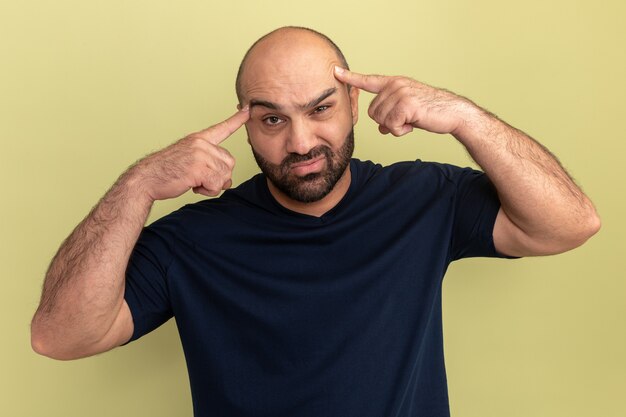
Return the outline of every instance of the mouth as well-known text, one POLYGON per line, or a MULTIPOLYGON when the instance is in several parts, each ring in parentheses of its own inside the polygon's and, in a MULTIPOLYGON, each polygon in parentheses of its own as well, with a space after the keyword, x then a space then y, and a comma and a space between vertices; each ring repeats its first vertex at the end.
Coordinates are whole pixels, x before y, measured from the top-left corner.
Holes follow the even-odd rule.
POLYGON ((323 168, 325 164, 326 156, 321 154, 320 156, 304 161, 292 164, 291 164, 289 168, 292 173, 298 176, 305 176, 309 174, 314 173, 320 172, 323 168))

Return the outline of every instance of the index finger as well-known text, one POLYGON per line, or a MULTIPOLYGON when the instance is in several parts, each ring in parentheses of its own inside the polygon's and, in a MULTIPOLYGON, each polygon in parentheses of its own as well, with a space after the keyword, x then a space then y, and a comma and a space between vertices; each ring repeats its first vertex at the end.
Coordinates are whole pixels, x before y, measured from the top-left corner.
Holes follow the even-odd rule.
POLYGON ((215 125, 195 133, 199 136, 215 145, 217 145, 223 142, 242 126, 243 124, 247 122, 250 117, 249 107, 246 106, 227 119, 215 125))
POLYGON ((367 75, 358 73, 336 66, 335 67, 335 77, 340 81, 355 87, 372 93, 377 94, 382 90, 386 83, 387 77, 380 75, 367 74, 367 75))

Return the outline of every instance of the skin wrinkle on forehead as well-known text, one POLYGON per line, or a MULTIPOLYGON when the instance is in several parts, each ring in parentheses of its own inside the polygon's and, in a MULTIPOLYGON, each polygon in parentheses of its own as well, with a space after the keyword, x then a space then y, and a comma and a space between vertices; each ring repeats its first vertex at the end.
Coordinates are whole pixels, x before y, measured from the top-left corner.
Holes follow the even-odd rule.
MULTIPOLYGON (((242 107, 246 102, 251 105, 253 100, 267 102, 281 107, 288 103, 277 103, 276 98, 294 103, 294 107, 301 108, 308 108, 302 103, 307 102, 309 108, 312 101, 309 97, 315 97, 314 93, 323 89, 324 93, 331 89, 346 86, 334 77, 334 67, 339 63, 332 61, 324 65, 328 70, 317 71, 312 74, 310 66, 305 70, 300 71, 292 67, 288 69, 284 68, 280 71, 259 70, 255 75, 250 74, 242 84, 242 107)), ((263 63, 258 63, 261 68, 263 63)))
POLYGON ((325 42, 318 38, 305 33, 296 33, 292 39, 267 39, 262 43, 256 46, 247 58, 240 80, 241 106, 245 105, 250 98, 257 98, 277 104, 274 100, 280 97, 283 101, 289 99, 293 102, 305 102, 324 86, 331 87, 339 87, 344 85, 334 77, 334 70, 335 66, 345 67, 333 49, 325 42))
MULTIPOLYGON (((320 95, 305 104, 297 104, 296 107, 303 110, 309 109, 316 106, 325 100, 333 95, 337 92, 337 87, 333 87, 323 91, 320 95)), ((251 109, 257 106, 260 106, 276 110, 282 110, 284 106, 280 104, 271 102, 266 100, 256 99, 251 99, 249 103, 250 109, 251 109)))

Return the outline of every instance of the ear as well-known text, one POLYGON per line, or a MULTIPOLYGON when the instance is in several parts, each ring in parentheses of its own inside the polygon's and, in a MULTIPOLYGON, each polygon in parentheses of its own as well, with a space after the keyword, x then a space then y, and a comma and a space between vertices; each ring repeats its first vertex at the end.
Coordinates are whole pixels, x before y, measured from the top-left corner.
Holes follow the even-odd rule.
POLYGON ((349 93, 351 109, 353 124, 355 126, 358 120, 358 99, 360 91, 361 90, 355 87, 353 85, 350 89, 349 93))

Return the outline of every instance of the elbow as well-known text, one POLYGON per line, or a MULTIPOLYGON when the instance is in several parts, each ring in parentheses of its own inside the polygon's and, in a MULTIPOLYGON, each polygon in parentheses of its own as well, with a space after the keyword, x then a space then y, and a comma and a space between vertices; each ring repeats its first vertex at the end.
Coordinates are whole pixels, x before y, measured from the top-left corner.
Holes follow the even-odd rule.
POLYGON ((599 216, 596 210, 592 209, 590 213, 585 218, 581 219, 579 225, 579 229, 577 237, 578 239, 578 247, 584 243, 593 236, 598 233, 601 228, 601 221, 599 216))
POLYGON ((31 346, 34 352, 40 355, 53 359, 62 360, 61 355, 58 354, 57 350, 53 348, 52 344, 39 334, 31 330, 31 346))
POLYGON ((520 252, 522 256, 539 256, 554 255, 570 251, 581 246, 600 230, 601 226, 601 222, 599 216, 594 212, 584 218, 579 218, 575 223, 553 228, 553 232, 547 234, 541 233, 534 238, 528 234, 529 242, 524 252, 520 252))
POLYGON ((49 344, 44 341, 43 340, 31 337, 31 346, 34 352, 38 354, 49 358, 62 361, 66 361, 78 359, 85 357, 87 355, 78 355, 72 352, 54 347, 52 344, 49 344))
MULTIPOLYGON (((116 327, 112 327, 104 334, 100 329, 90 330, 83 327, 79 329, 70 329, 67 323, 52 323, 36 314, 31 323, 31 347, 35 353, 54 359, 65 361, 79 359, 95 355, 112 349, 130 340, 133 330, 132 320, 127 321, 116 327)), ((121 316, 124 318, 129 316, 121 316)))
MULTIPOLYGON (((512 246, 506 236, 506 226, 501 226, 499 230, 505 230, 497 235, 494 232, 494 242, 501 253, 513 256, 543 256, 560 254, 574 249, 582 245, 600 230, 601 226, 600 218, 595 209, 592 208, 585 216, 573 216, 565 219, 553 220, 547 224, 543 223, 542 227, 529 232, 517 226, 512 227, 510 234, 515 236, 512 246)), ((501 224, 506 225, 507 221, 502 220, 501 224)))
POLYGON ((50 344, 39 335, 31 331, 31 346, 34 352, 40 355, 48 357, 54 359, 59 359, 58 355, 56 354, 54 349, 52 349, 50 344))
POLYGON ((587 236, 585 240, 586 241, 594 235, 599 232, 602 227, 602 221, 596 210, 593 210, 593 212, 591 216, 589 216, 589 220, 587 222, 587 231, 586 229, 587 236))
POLYGON ((568 236, 563 239, 563 247, 557 252, 563 252, 571 250, 581 246, 593 236, 598 233, 601 228, 601 220, 594 208, 590 214, 580 219, 576 226, 572 228, 570 233, 564 234, 568 236))
POLYGON ((40 355, 53 359, 66 361, 80 358, 84 356, 79 355, 63 346, 50 335, 46 332, 39 328, 37 324, 33 322, 31 326, 31 346, 34 352, 40 355))
POLYGON ((58 355, 50 342, 44 337, 40 333, 33 329, 31 329, 31 346, 34 352, 40 355, 48 357, 54 359, 59 359, 58 355))

